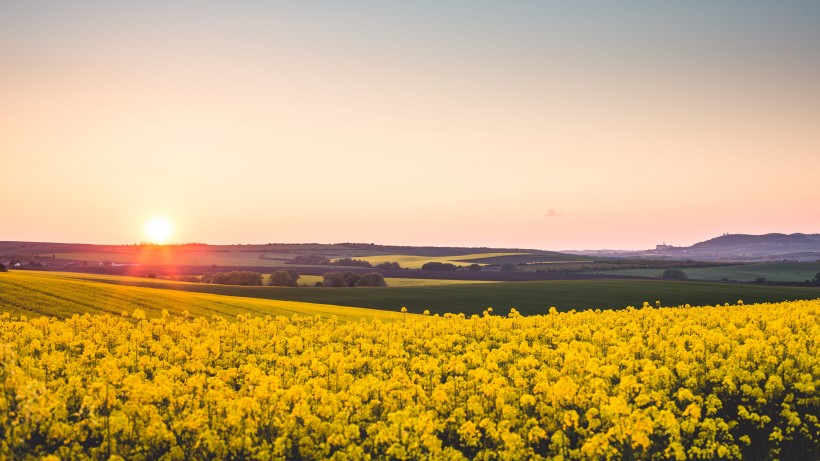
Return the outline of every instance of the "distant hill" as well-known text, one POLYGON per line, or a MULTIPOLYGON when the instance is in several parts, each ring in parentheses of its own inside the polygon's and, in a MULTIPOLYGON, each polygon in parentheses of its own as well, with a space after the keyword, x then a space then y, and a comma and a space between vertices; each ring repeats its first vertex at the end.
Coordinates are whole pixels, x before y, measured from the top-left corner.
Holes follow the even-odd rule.
POLYGON ((734 234, 727 234, 694 244, 688 249, 695 250, 720 250, 743 249, 762 249, 777 250, 781 249, 792 250, 811 250, 820 247, 820 234, 801 234, 803 233, 789 234, 771 233, 762 235, 734 234))
POLYGON ((738 234, 726 234, 686 247, 679 247, 665 244, 657 245, 655 249, 636 251, 598 250, 564 251, 562 253, 595 257, 628 258, 643 258, 727 262, 739 262, 792 261, 811 262, 820 261, 820 234, 808 234, 798 233, 792 234, 771 233, 760 235, 738 234))
POLYGON ((797 233, 793 234, 771 233, 762 235, 734 234, 727 234, 697 243, 689 247, 682 247, 660 246, 650 252, 657 256, 705 260, 728 261, 773 261, 777 260, 816 261, 820 260, 820 234, 807 234, 797 233))
MULTIPOLYGON (((69 267, 108 266, 152 266, 269 267, 281 267, 301 256, 318 257, 318 261, 345 258, 374 258, 386 262, 415 260, 427 258, 440 259, 449 257, 462 262, 456 265, 466 266, 474 262, 497 266, 507 262, 519 264, 526 263, 577 261, 587 259, 555 252, 529 249, 458 247, 447 247, 378 245, 371 243, 340 243, 330 244, 308 243, 285 243, 214 245, 196 243, 165 245, 140 244, 136 245, 102 245, 70 243, 0 241, 0 263, 20 267, 24 266, 56 269, 69 267)), ((293 262, 297 265, 315 265, 317 262, 293 262)), ((401 264, 406 268, 413 268, 408 264, 401 264)))

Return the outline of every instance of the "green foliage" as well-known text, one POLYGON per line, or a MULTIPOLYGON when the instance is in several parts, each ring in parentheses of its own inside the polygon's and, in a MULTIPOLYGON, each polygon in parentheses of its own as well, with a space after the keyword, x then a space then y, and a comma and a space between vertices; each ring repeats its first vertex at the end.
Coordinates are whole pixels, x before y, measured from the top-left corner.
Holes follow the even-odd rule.
POLYGON ((372 264, 368 261, 360 259, 346 258, 342 258, 337 260, 329 262, 331 265, 340 266, 352 267, 356 267, 371 268, 372 264))
POLYGON ((298 255, 287 261, 291 264, 306 265, 324 265, 329 263, 329 260, 325 256, 319 255, 298 255))
POLYGON ((457 266, 455 264, 438 262, 432 261, 434 262, 428 262, 422 265, 421 268, 422 270, 441 271, 453 271, 457 270, 457 266))
POLYGON ((517 264, 511 263, 505 263, 501 265, 499 270, 502 272, 516 272, 518 268, 517 264))
POLYGON ((346 283, 348 287, 352 287, 356 286, 361 277, 360 275, 352 272, 347 271, 342 273, 343 276, 346 283))
POLYGON ((688 278, 687 274, 683 271, 679 269, 670 268, 665 270, 662 274, 661 278, 668 280, 687 280, 688 278))
POLYGON ((229 272, 218 272, 214 274, 207 274, 202 276, 201 281, 204 283, 208 283, 226 285, 253 286, 262 286, 262 276, 260 273, 251 271, 233 271, 229 272))
POLYGON ((348 285, 345 276, 342 272, 327 272, 322 275, 323 279, 322 284, 323 287, 347 287, 348 285))
POLYGON ((380 273, 374 272, 372 273, 367 273, 361 276, 357 283, 357 286, 364 287, 381 287, 388 286, 382 274, 380 273))
POLYGON ((269 280, 269 286, 296 287, 296 282, 289 271, 285 269, 280 269, 271 274, 269 280))
POLYGON ((200 278, 196 276, 188 275, 180 275, 175 278, 176 281, 192 283, 197 283, 201 282, 200 278))
POLYGON ((383 262, 378 264, 377 264, 373 267, 378 268, 392 270, 397 270, 402 268, 398 262, 383 262))

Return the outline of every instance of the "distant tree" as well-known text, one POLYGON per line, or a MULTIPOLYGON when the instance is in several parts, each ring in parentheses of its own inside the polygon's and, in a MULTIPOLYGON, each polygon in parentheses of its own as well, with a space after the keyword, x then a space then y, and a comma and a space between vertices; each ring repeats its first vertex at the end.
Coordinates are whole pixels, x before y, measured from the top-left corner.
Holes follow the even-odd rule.
POLYGON ((262 274, 257 272, 247 271, 240 271, 237 278, 237 285, 256 286, 262 286, 262 274))
POLYGON ((380 273, 374 272, 362 275, 357 284, 357 286, 368 287, 381 287, 388 286, 382 274, 380 273))
POLYGON ((358 282, 361 278, 361 276, 357 274, 352 272, 347 271, 343 273, 343 274, 345 281, 346 282, 348 287, 352 287, 356 286, 358 282))
POLYGON ((5 272, 7 271, 6 266, 1 263, 0 264, 0 272, 5 272))
POLYGON ((453 271, 457 270, 457 266, 451 263, 433 262, 429 262, 422 265, 421 269, 425 270, 440 271, 453 271))
POLYGON ((815 278, 814 276, 815 281, 820 282, 820 272, 818 272, 815 276, 815 278))
POLYGON ((754 279, 755 283, 757 283, 761 284, 766 282, 766 281, 765 277, 758 277, 754 279))
POLYGON ((374 267, 384 269, 393 270, 397 270, 401 269, 400 263, 396 262, 383 262, 374 266, 374 267))
POLYGON ((478 264, 475 263, 470 265, 467 268, 468 271, 473 271, 477 272, 482 270, 482 267, 478 264))
POLYGON ((342 258, 331 262, 332 265, 339 266, 358 267, 371 268, 372 264, 365 260, 349 258, 342 258))
POLYGON ((499 270, 502 272, 516 272, 518 268, 516 264, 512 263, 506 263, 501 265, 499 270))
POLYGON ((344 287, 348 286, 344 275, 340 272, 327 272, 322 275, 323 279, 322 284, 323 287, 344 287))
POLYGON ((330 261, 324 256, 320 255, 297 255, 286 262, 290 264, 309 265, 321 265, 326 264, 330 261))
POLYGON ((679 269, 670 269, 672 268, 664 270, 662 274, 661 278, 668 280, 687 280, 688 278, 687 274, 683 271, 679 269))
POLYGON ((212 275, 206 275, 202 277, 202 281, 206 283, 247 286, 262 286, 262 276, 260 273, 249 271, 232 271, 226 273, 222 272, 218 272, 212 275))
POLYGON ((179 275, 176 279, 177 281, 186 282, 198 283, 200 282, 200 278, 195 276, 187 275, 179 275))
POLYGON ((295 285, 298 281, 300 277, 300 276, 299 272, 295 269, 290 268, 286 269, 285 269, 290 275, 295 285))
POLYGON ((295 287, 296 283, 289 271, 284 269, 280 269, 271 274, 269 278, 269 285, 274 286, 295 287))
POLYGON ((157 274, 152 272, 150 272, 146 274, 147 279, 148 278, 155 279, 157 278, 157 274))

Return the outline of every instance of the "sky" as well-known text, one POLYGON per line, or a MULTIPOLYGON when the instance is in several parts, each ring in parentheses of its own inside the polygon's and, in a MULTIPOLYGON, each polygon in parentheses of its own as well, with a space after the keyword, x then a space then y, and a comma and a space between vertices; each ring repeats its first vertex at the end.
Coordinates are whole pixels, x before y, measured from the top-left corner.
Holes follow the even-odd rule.
POLYGON ((531 1, 297 2, 255 1, 34 1, 0 3, 0 239, 119 244, 145 242, 144 224, 159 215, 173 222, 175 243, 362 242, 390 244, 560 249, 645 249, 659 244, 688 245, 726 233, 820 233, 820 1, 531 1))

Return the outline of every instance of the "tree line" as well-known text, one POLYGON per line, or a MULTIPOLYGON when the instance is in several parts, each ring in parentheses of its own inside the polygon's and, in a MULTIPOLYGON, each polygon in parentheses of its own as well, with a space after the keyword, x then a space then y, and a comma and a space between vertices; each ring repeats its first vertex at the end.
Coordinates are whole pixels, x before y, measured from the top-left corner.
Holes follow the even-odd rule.
MULTIPOLYGON (((296 287, 301 276, 297 270, 290 268, 276 270, 270 274, 266 284, 262 273, 250 271, 242 271, 220 272, 209 274, 205 274, 200 277, 190 276, 168 277, 168 279, 213 284, 247 286, 261 286, 296 287)), ((333 271, 322 274, 323 281, 315 283, 314 287, 382 287, 387 285, 383 275, 377 272, 373 272, 360 275, 349 271, 341 272, 333 271)), ((156 274, 150 273, 147 277, 156 279, 156 274)))
POLYGON ((334 260, 329 259, 321 255, 299 255, 287 260, 287 263, 297 265, 326 265, 348 267, 377 268, 389 270, 395 270, 402 269, 401 265, 397 262, 384 262, 373 265, 372 263, 366 260, 347 257, 334 260))

